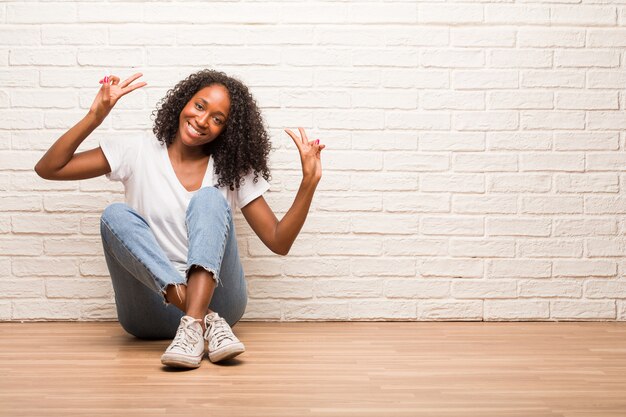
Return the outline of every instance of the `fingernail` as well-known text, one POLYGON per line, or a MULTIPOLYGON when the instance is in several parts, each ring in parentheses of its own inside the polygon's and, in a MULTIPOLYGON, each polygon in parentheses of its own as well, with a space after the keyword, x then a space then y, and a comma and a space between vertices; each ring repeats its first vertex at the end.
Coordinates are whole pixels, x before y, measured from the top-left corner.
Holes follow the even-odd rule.
POLYGON ((107 83, 109 82, 108 77, 109 76, 105 76, 104 79, 105 80, 102 82, 107 83))
POLYGON ((319 144, 319 139, 317 139, 315 143, 318 144, 319 144))

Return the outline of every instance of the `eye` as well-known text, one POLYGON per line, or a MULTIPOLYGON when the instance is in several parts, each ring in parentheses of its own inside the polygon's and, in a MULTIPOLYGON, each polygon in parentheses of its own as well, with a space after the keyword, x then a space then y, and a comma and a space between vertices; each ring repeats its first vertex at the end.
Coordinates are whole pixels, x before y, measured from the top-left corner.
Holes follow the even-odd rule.
POLYGON ((220 125, 224 123, 223 122, 220 118, 216 117, 214 117, 214 122, 215 120, 216 124, 220 125))
POLYGON ((198 110, 202 110, 202 106, 200 104, 196 103, 195 106, 198 110))

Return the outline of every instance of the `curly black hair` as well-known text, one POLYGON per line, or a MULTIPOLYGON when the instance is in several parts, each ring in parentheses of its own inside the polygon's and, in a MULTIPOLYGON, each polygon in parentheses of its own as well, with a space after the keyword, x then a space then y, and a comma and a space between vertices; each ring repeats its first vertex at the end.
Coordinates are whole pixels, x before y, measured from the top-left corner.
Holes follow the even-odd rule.
POLYGON ((262 117, 255 100, 247 88, 242 82, 219 71, 204 69, 188 76, 170 89, 157 105, 157 109, 151 113, 155 116, 153 131, 159 141, 169 146, 174 140, 179 127, 179 117, 183 108, 200 89, 216 84, 222 85, 228 90, 231 104, 229 116, 224 129, 216 139, 203 145, 203 152, 207 155, 212 155, 214 159, 215 171, 219 178, 218 186, 228 186, 232 190, 240 186, 245 175, 254 172, 254 184, 258 181, 259 174, 268 181, 271 177, 268 165, 268 156, 271 149, 271 144, 262 117))

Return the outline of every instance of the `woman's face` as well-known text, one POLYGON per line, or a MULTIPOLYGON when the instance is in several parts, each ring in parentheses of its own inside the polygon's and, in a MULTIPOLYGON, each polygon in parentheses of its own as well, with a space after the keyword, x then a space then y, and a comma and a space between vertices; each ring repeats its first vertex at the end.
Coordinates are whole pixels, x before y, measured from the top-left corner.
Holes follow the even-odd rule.
POLYGON ((210 142, 217 138, 225 127, 227 122, 230 110, 230 98, 227 90, 222 84, 213 84, 198 91, 185 106, 181 112, 179 118, 179 124, 178 135, 180 140, 187 146, 199 146, 210 142))

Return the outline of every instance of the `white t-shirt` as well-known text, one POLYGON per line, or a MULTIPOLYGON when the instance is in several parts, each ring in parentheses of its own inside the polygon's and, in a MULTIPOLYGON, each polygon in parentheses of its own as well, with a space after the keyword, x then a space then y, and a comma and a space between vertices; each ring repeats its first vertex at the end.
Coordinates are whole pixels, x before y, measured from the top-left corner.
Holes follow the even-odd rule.
MULTIPOLYGON (((159 245, 184 278, 187 265, 188 243, 185 223, 186 211, 191 199, 197 190, 192 192, 187 191, 177 178, 168 155, 167 147, 150 134, 137 138, 105 138, 100 141, 100 146, 111 168, 111 172, 105 176, 113 181, 122 181, 125 189, 125 202, 145 219, 151 228, 159 245)), ((270 188, 269 184, 260 174, 257 183, 253 182, 254 172, 244 177, 244 182, 232 192, 227 186, 219 188, 232 210, 243 207, 261 195, 270 188)), ((214 171, 214 162, 211 155, 201 188, 217 185, 218 179, 214 171)))

